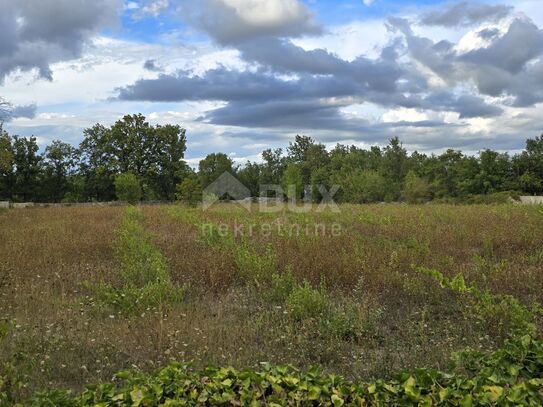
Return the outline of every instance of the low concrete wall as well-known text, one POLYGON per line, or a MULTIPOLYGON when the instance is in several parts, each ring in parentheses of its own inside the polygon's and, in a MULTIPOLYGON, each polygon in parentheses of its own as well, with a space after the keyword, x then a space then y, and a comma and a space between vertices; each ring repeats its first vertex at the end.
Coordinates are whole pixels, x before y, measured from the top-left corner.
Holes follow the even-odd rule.
MULTIPOLYGON (((127 203, 122 201, 94 202, 66 203, 32 203, 34 202, 17 203, 5 201, 0 201, 0 208, 7 208, 20 209, 34 207, 44 208, 51 207, 95 207, 114 206, 118 206, 127 205, 127 203)), ((137 204, 140 205, 156 205, 171 204, 174 202, 166 201, 143 201, 137 204)))
POLYGON ((12 203, 11 206, 12 208, 17 209, 21 209, 25 208, 32 207, 36 204, 33 203, 28 202, 24 203, 12 203))
POLYGON ((543 205, 543 196, 520 196, 519 198, 521 203, 523 204, 536 205, 543 205))

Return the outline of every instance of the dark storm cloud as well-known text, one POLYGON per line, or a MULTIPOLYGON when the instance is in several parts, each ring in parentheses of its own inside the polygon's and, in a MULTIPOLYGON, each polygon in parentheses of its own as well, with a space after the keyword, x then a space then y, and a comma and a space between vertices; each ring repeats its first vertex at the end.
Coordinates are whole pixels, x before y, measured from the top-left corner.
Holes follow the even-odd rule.
POLYGON ((0 84, 7 74, 17 69, 26 70, 37 69, 40 76, 47 79, 52 79, 51 63, 79 57, 83 47, 90 37, 106 24, 113 23, 122 4, 122 0, 95 0, 91 1, 79 0, 1 0, 0 5, 0 26, 2 30, 0 37, 0 84))
POLYGON ((512 7, 501 5, 477 4, 474 2, 463 1, 452 5, 444 10, 438 10, 428 13, 421 18, 421 23, 425 25, 441 26, 450 27, 471 25, 485 21, 500 19, 511 13, 512 7))

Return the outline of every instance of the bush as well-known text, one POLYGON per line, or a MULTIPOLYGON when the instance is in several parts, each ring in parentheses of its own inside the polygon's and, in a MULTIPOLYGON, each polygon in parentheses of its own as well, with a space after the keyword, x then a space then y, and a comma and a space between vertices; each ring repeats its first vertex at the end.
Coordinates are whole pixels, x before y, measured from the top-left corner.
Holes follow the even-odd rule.
POLYGON ((202 187, 198 178, 194 177, 186 177, 181 183, 176 186, 176 199, 184 202, 190 205, 196 205, 202 201, 202 187))
POLYGON ((287 308, 291 317, 295 320, 299 321, 311 318, 317 319, 321 317, 330 310, 331 305, 329 300, 323 289, 315 289, 306 281, 304 285, 294 288, 287 298, 286 301, 287 308))
POLYGON ((277 268, 277 257, 274 248, 270 245, 266 246, 266 250, 262 255, 245 245, 235 247, 235 262, 243 281, 253 282, 257 285, 259 285, 265 281, 269 280, 277 268))
POLYGON ((271 280, 269 289, 264 290, 262 294, 265 300, 273 304, 283 304, 294 289, 296 284, 293 274, 291 269, 287 269, 284 273, 273 273, 271 276, 271 280))
POLYGON ((293 367, 272 367, 264 362, 260 370, 241 370, 209 367, 200 371, 194 371, 185 364, 173 363, 148 375, 137 371, 122 371, 115 376, 115 383, 88 386, 84 392, 77 396, 58 390, 37 394, 30 404, 37 407, 48 406, 68 407, 91 406, 126 406, 237 405, 362 406, 383 406, 387 405, 404 406, 469 406, 482 405, 486 406, 507 405, 539 406, 543 404, 543 343, 528 336, 523 336, 507 342, 503 348, 489 355, 473 352, 465 352, 457 356, 455 371, 446 373, 433 369, 420 369, 399 374, 391 381, 378 380, 371 383, 356 383, 335 375, 327 375, 314 368, 304 373, 293 367))
POLYGON ((127 202, 133 204, 141 200, 142 192, 140 183, 138 179, 134 174, 129 172, 120 174, 115 177, 115 189, 117 197, 119 200, 127 202))

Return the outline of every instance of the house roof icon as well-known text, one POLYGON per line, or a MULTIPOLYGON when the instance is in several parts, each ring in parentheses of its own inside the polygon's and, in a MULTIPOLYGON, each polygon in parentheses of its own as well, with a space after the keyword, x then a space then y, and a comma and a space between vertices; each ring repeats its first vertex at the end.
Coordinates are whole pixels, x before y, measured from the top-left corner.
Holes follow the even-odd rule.
POLYGON ((207 209, 222 197, 227 195, 236 201, 241 205, 250 211, 250 199, 251 195, 250 190, 235 177, 226 171, 219 176, 216 180, 204 189, 203 200, 203 209, 207 209))

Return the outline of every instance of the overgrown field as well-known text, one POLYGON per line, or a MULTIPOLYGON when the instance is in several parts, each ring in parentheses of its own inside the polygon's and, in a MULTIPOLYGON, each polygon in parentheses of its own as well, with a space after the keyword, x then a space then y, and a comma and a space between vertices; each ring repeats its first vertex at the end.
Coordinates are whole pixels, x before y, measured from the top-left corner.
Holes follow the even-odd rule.
MULTIPOLYGON (((500 348, 517 330, 524 334, 538 324, 539 304, 543 303, 543 208, 523 206, 371 205, 342 205, 340 214, 329 211, 261 213, 255 205, 251 212, 229 203, 206 209, 175 206, 44 208, 0 212, 0 405, 26 400, 40 390, 69 388, 79 393, 87 383, 109 382, 117 371, 128 369, 149 372, 173 362, 191 363, 196 370, 212 365, 237 369, 200 373, 226 387, 247 377, 237 371, 290 364, 306 372, 312 365, 355 382, 395 379, 398 372, 420 368, 450 369, 452 353, 469 348, 488 353, 500 348)), ((191 377, 183 364, 164 374, 191 377)), ((280 376, 299 377, 289 369, 273 373, 280 376)), ((320 383, 318 374, 308 384, 320 383)))

